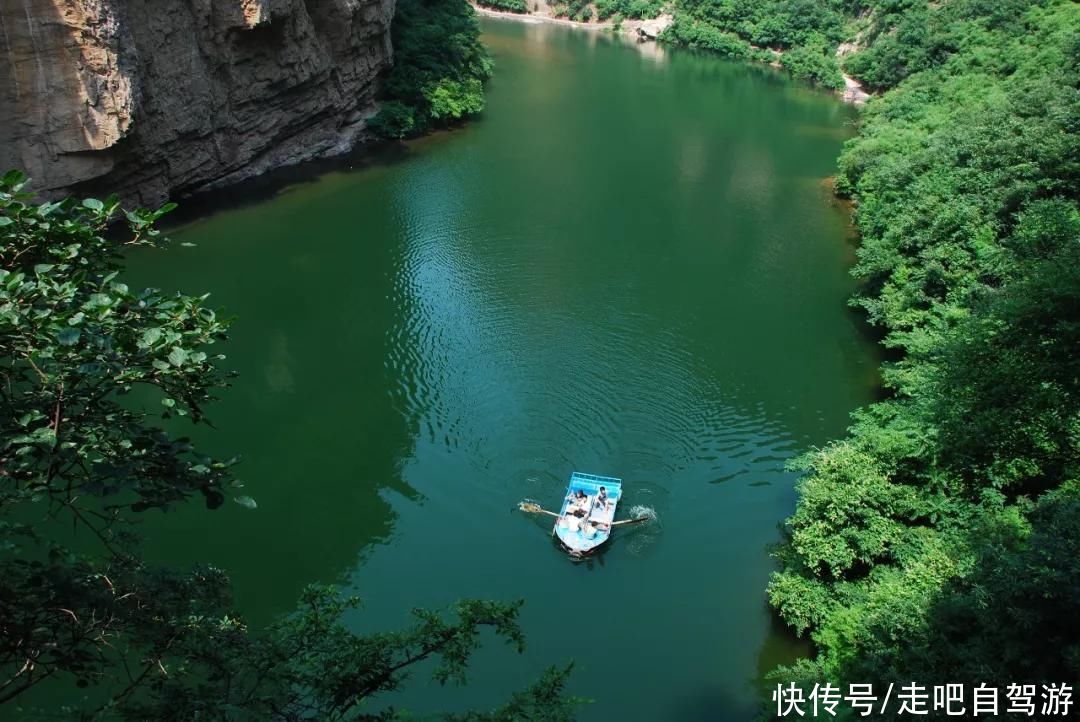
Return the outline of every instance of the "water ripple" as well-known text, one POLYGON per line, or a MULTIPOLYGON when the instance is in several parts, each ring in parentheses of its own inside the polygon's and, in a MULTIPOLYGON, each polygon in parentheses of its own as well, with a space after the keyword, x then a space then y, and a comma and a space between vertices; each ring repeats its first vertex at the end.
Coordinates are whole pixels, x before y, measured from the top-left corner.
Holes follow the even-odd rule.
POLYGON ((780 421, 770 418, 763 405, 739 406, 736 387, 713 377, 677 328, 657 328, 657 319, 636 307, 634 285, 597 277, 592 285, 571 278, 548 240, 559 232, 558 227, 531 226, 512 238, 460 217, 460 204, 443 195, 428 196, 439 184, 410 188, 399 211, 404 238, 393 287, 395 305, 402 313, 388 335, 387 369, 396 403, 425 441, 450 453, 467 451, 473 469, 495 468, 537 496, 552 489, 531 489, 535 479, 543 479, 543 486, 561 487, 567 470, 581 468, 669 481, 688 472, 702 482, 727 483, 757 472, 780 470, 796 445, 780 421), (543 467, 528 459, 545 459, 543 467))

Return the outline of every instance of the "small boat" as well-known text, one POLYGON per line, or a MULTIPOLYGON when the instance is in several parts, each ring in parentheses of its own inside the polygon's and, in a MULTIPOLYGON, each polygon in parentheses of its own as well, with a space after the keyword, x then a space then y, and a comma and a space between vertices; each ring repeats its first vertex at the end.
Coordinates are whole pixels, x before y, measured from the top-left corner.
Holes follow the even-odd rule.
POLYGON ((609 540, 614 521, 616 507, 621 498, 621 479, 574 472, 571 476, 569 485, 554 526, 553 534, 567 551, 576 556, 586 556, 609 540))

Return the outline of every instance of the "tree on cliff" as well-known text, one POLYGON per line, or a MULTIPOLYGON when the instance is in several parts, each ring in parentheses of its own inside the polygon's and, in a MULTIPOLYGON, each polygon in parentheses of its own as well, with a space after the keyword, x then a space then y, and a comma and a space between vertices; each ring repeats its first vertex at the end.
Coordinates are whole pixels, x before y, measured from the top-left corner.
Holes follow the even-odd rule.
MULTIPOLYGON (((79 716, 136 719, 385 719, 394 715, 372 698, 400 686, 411 666, 436 658, 435 679, 464 682, 466 666, 484 628, 520 650, 525 642, 516 621, 520 604, 462 601, 446 614, 416 609, 414 625, 404 631, 361 636, 346 629, 341 616, 356 603, 320 586, 309 588, 296 611, 264 630, 250 630, 233 610, 225 572, 205 566, 186 571, 152 566, 141 559, 132 521, 140 513, 200 499, 212 510, 239 490, 231 461, 207 457, 163 427, 184 422, 205 423, 207 408, 229 379, 217 365, 229 323, 206 304, 207 297, 129 288, 120 278, 124 248, 162 245, 153 223, 168 210, 123 212, 115 199, 34 203, 23 191, 27 179, 15 171, 0 179, 0 584, 0 705, 21 706, 29 689, 74 684, 88 690, 95 702, 79 716), (105 231, 116 218, 124 222, 124 234, 105 231)), ((560 694, 568 669, 550 669, 536 685, 514 696, 501 710, 464 715, 468 719, 569 718, 572 704, 560 694)), ((250 497, 236 496, 238 503, 254 506, 250 497)))
POLYGON ((435 127, 444 127, 478 113, 484 109, 484 84, 491 76, 493 67, 489 53, 478 37, 480 33, 474 10, 466 0, 399 0, 391 30, 395 63, 385 80, 383 88, 384 101, 379 113, 370 122, 371 130, 386 138, 402 138, 421 134, 435 127))

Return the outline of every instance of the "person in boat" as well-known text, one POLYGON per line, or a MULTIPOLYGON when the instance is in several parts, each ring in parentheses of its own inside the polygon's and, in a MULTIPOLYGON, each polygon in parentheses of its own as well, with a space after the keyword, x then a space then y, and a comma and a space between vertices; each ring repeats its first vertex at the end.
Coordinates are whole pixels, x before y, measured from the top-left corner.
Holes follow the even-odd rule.
POLYGON ((609 501, 606 489, 604 486, 600 486, 596 500, 596 506, 598 510, 606 510, 608 505, 609 501))
POLYGON ((568 511, 577 509, 584 510, 588 508, 588 498, 584 490, 579 488, 572 492, 569 499, 568 511))
POLYGON ((569 511, 564 517, 561 518, 559 524, 571 532, 575 532, 582 528, 584 512, 579 510, 569 511))

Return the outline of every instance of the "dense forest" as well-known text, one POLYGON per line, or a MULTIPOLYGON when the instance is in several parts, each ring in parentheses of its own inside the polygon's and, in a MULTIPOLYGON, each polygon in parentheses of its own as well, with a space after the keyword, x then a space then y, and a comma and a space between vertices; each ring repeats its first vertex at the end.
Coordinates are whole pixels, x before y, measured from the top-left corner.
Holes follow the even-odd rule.
POLYGON ((805 681, 883 682, 901 680, 1033 684, 1075 682, 1080 672, 1080 467, 1080 216, 1077 205, 1080 177, 1080 7, 1070 2, 952 0, 944 3, 886 1, 860 4, 861 49, 845 60, 845 68, 884 94, 870 103, 840 160, 836 189, 854 200, 861 244, 855 273, 865 284, 855 302, 881 332, 890 356, 882 371, 889 398, 859 412, 847 437, 800 458, 799 508, 788 522, 789 540, 776 552, 784 567, 769 586, 770 599, 785 621, 814 640, 818 655, 784 674, 805 681))
POLYGON ((851 4, 826 0, 676 0, 673 6, 674 23, 664 32, 664 39, 671 42, 722 54, 733 58, 780 63, 796 77, 809 80, 830 88, 842 88, 843 82, 835 50, 851 33, 851 19, 845 14, 856 10, 851 4))

